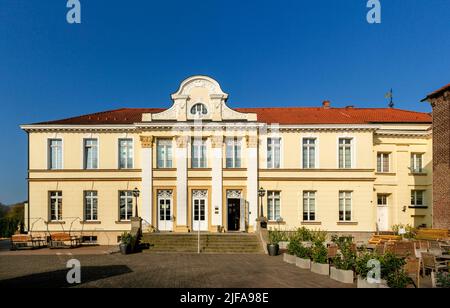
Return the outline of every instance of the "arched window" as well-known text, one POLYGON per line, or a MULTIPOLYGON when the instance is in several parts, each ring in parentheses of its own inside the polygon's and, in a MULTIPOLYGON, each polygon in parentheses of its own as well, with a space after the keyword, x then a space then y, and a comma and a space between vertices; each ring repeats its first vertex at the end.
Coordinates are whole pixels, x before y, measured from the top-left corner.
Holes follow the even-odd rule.
POLYGON ((208 111, 205 105, 200 103, 196 104, 191 108, 191 114, 193 115, 202 116, 200 115, 205 115, 209 112, 208 111))

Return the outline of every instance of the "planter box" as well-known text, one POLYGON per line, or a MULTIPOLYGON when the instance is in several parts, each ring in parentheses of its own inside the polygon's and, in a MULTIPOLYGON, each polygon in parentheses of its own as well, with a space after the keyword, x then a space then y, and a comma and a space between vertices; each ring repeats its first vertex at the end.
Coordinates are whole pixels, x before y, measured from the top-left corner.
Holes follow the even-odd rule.
POLYGON ((386 280, 381 279, 381 283, 369 283, 366 279, 362 279, 359 275, 357 281, 357 288, 388 288, 386 280))
POLYGON ((296 256, 287 254, 288 253, 284 253, 283 256, 284 263, 285 262, 291 264, 296 264, 296 256))
POLYGON ((330 268, 329 264, 323 264, 312 262, 311 263, 311 272, 322 275, 324 275, 328 276, 330 272, 330 268))
POLYGON ((330 278, 337 281, 348 284, 353 284, 354 282, 354 272, 351 270, 341 270, 334 267, 331 267, 330 270, 330 278))
POLYGON ((304 259, 296 257, 296 263, 295 261, 296 266, 303 269, 308 269, 308 271, 311 267, 311 260, 309 259, 304 259))

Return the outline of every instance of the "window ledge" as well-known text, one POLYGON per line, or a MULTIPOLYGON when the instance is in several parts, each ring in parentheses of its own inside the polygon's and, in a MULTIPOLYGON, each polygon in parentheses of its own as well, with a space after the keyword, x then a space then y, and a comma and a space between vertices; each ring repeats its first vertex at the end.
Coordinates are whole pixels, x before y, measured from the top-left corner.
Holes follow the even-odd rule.
POLYGON ((178 169, 174 168, 154 168, 154 171, 175 171, 178 169))
POLYGON ((409 206, 410 209, 428 209, 428 206, 409 206))
POLYGON ((345 221, 347 222, 341 221, 340 221, 336 223, 338 224, 336 225, 356 225, 354 226, 358 225, 358 222, 353 222, 347 221, 349 222, 345 221))
POLYGON ((131 224, 131 221, 116 221, 115 224, 131 224))
POLYGON ((309 226, 318 225, 322 225, 322 222, 316 221, 302 221, 301 224, 304 225, 311 225, 309 226))
POLYGON ((81 224, 101 224, 101 221, 82 221, 81 224))
POLYGON ((424 172, 413 172, 408 174, 410 175, 408 176, 427 176, 428 174, 424 172))
POLYGON ((66 224, 66 222, 64 221, 49 221, 45 223, 48 225, 55 225, 66 224))
POLYGON ((268 224, 271 225, 286 225, 286 222, 285 221, 279 222, 270 220, 269 222, 268 220, 268 224))
POLYGON ((395 176, 396 174, 397 173, 387 172, 376 172, 375 175, 379 175, 390 176, 395 176))

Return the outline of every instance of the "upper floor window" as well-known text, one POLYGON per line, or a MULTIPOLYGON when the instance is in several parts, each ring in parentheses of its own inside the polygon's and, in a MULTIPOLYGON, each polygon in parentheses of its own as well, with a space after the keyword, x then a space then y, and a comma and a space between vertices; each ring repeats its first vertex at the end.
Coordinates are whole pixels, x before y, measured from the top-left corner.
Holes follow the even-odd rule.
POLYGON ((280 168, 281 166, 280 159, 281 161, 281 138, 268 138, 267 141, 267 168, 280 168))
POLYGON ((192 161, 191 162, 192 168, 206 168, 207 166, 206 151, 206 144, 205 140, 194 139, 193 144, 192 142, 191 152, 192 150, 191 157, 192 161))
POLYGON ((60 191, 53 191, 49 193, 50 203, 50 220, 53 221, 61 221, 62 219, 62 192, 60 191))
POLYGON ((131 191, 120 191, 119 194, 119 215, 120 221, 127 221, 131 220, 132 215, 133 199, 133 192, 131 191))
POLYGON ((339 221, 343 221, 343 222, 347 221, 351 221, 352 217, 352 192, 345 191, 341 191, 339 194, 339 221))
POLYGON ((388 153, 378 153, 377 156, 377 172, 382 173, 388 173, 390 170, 390 154, 388 153))
POLYGON ((303 141, 302 152, 303 150, 303 168, 306 169, 315 168, 316 166, 315 158, 316 154, 316 139, 314 138, 304 138, 303 141))
POLYGON ((419 173, 423 172, 423 154, 419 153, 412 153, 411 156, 411 164, 410 168, 412 173, 419 173))
POLYGON ((205 105, 201 103, 197 103, 199 104, 195 104, 191 109, 191 114, 196 116, 200 116, 205 115, 209 112, 208 111, 205 105))
POLYGON ((48 151, 49 155, 48 160, 48 166, 50 170, 55 170, 62 169, 62 140, 60 139, 50 139, 48 142, 48 151))
POLYGON ((226 141, 226 168, 241 168, 241 140, 240 140, 233 138, 227 138, 226 141))
POLYGON ((87 221, 96 221, 98 218, 98 202, 97 191, 88 191, 84 192, 84 220, 87 221))
POLYGON ((157 145, 157 167, 160 168, 172 168, 173 165, 172 160, 172 141, 170 140, 158 140, 157 145))
POLYGON ((418 206, 424 206, 424 191, 420 190, 412 190, 411 193, 411 206, 415 207, 418 206))
POLYGON ((350 138, 339 138, 339 168, 343 169, 348 168, 352 168, 352 154, 353 140, 350 138))
POLYGON ((133 167, 133 139, 120 139, 119 142, 119 168, 122 169, 132 169, 133 167))
POLYGON ((98 140, 96 139, 85 139, 84 142, 84 168, 87 169, 97 169, 98 167, 98 140))
POLYGON ((315 206, 316 202, 315 201, 316 197, 316 193, 314 192, 304 192, 303 195, 303 221, 315 221, 316 217, 316 211, 315 206))
POLYGON ((280 192, 273 191, 269 191, 267 196, 268 200, 267 204, 268 206, 268 220, 272 221, 276 221, 281 218, 280 207, 280 192))

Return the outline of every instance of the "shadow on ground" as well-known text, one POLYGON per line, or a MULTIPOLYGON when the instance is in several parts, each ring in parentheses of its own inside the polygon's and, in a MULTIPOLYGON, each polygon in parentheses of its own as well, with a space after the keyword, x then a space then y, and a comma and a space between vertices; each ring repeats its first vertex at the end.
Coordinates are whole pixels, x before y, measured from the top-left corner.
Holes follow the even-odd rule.
POLYGON ((113 265, 111 266, 87 266, 81 268, 81 284, 77 285, 72 285, 67 282, 66 276, 70 269, 59 270, 55 271, 33 274, 20 277, 3 280, 0 280, 0 288, 6 287, 11 288, 67 288, 84 284, 90 282, 131 273, 132 271, 128 266, 122 265, 113 265))

